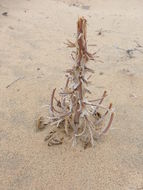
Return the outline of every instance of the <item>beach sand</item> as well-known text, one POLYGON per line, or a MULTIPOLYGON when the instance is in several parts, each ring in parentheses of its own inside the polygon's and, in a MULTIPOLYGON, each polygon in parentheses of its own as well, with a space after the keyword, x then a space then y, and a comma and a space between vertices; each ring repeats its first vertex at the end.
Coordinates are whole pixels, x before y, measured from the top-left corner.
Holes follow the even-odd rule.
POLYGON ((143 2, 139 0, 82 0, 78 1, 66 0, 47 0, 43 1, 37 0, 22 0, 4 1, 0 0, 0 190, 112 190, 139 190, 143 189, 143 31, 143 2), (96 98, 101 96, 106 89, 109 96, 105 99, 105 104, 112 102, 115 109, 115 117, 110 131, 95 143, 95 147, 85 149, 79 144, 73 149, 71 140, 59 146, 48 147, 44 139, 48 132, 49 128, 40 132, 36 132, 35 121, 37 113, 42 105, 47 104, 50 100, 51 93, 54 88, 60 89, 65 83, 64 71, 71 67, 72 61, 70 55, 72 49, 68 49, 64 43, 67 39, 74 41, 76 34, 76 23, 79 16, 84 16, 87 20, 88 24, 87 32, 88 44, 96 44, 96 46, 89 46, 90 53, 97 51, 98 56, 97 61, 89 64, 91 68, 95 70, 95 74, 91 77, 92 85, 89 87, 92 92, 91 98, 96 98))

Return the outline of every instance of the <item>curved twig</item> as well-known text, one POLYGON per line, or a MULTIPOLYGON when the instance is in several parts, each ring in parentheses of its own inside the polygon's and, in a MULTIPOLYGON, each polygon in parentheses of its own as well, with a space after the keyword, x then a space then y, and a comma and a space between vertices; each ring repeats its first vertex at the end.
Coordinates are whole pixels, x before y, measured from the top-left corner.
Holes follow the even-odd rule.
POLYGON ((104 134, 108 131, 111 126, 113 120, 114 114, 115 113, 112 113, 109 120, 107 127, 105 127, 105 129, 99 134, 99 138, 102 134, 104 134))
POLYGON ((54 97, 54 96, 56 89, 57 88, 53 89, 53 91, 51 96, 51 100, 50 109, 52 113, 54 109, 53 105, 54 97))
POLYGON ((106 96, 107 96, 107 91, 104 91, 104 92, 100 101, 99 104, 101 104, 106 96))

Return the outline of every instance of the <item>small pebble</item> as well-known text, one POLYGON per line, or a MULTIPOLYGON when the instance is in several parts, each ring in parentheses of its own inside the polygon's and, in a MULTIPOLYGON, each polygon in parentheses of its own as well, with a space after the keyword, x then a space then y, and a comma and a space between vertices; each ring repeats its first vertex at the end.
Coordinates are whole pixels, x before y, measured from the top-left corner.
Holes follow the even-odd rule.
POLYGON ((74 3, 69 6, 72 6, 79 7, 79 4, 78 3, 74 3))

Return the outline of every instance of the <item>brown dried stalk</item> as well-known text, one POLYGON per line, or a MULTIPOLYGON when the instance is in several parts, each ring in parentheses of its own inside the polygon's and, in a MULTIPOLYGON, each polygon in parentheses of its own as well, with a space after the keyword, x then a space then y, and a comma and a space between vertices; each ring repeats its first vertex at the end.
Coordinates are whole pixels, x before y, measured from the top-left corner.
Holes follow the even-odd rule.
POLYGON ((74 43, 68 40, 66 45, 70 48, 76 48, 76 51, 73 51, 72 57, 74 62, 73 68, 66 70, 66 78, 67 76, 66 84, 59 94, 59 99, 55 98, 56 87, 53 91, 51 97, 51 102, 49 108, 50 116, 48 116, 50 125, 57 125, 57 127, 62 125, 68 135, 68 129, 71 128, 73 132, 73 145, 76 145, 77 139, 87 135, 89 140, 92 146, 94 145, 94 134, 98 132, 97 127, 109 114, 109 120, 106 127, 101 130, 99 127, 98 135, 100 136, 106 132, 110 128, 113 118, 114 114, 112 108, 112 104, 109 105, 109 107, 103 107, 102 103, 107 94, 105 90, 102 97, 97 99, 88 101, 86 98, 86 93, 91 93, 87 87, 90 84, 89 79, 90 77, 88 73, 94 73, 94 71, 87 67, 87 62, 94 59, 94 54, 92 54, 87 51, 86 30, 87 21, 84 17, 78 18, 77 27, 77 35, 76 42, 74 43), (105 113, 101 115, 98 110, 101 109, 105 110, 105 113), (54 100, 56 100, 57 105, 54 104, 54 100), (93 103, 97 101, 97 104, 93 103))

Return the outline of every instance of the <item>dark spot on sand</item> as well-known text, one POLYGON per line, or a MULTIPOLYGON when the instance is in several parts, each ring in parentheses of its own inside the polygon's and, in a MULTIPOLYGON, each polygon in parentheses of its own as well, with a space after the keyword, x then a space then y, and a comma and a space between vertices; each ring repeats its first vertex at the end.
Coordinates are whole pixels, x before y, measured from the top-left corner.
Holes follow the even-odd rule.
POLYGON ((3 12, 2 15, 4 16, 8 16, 8 12, 3 12))

